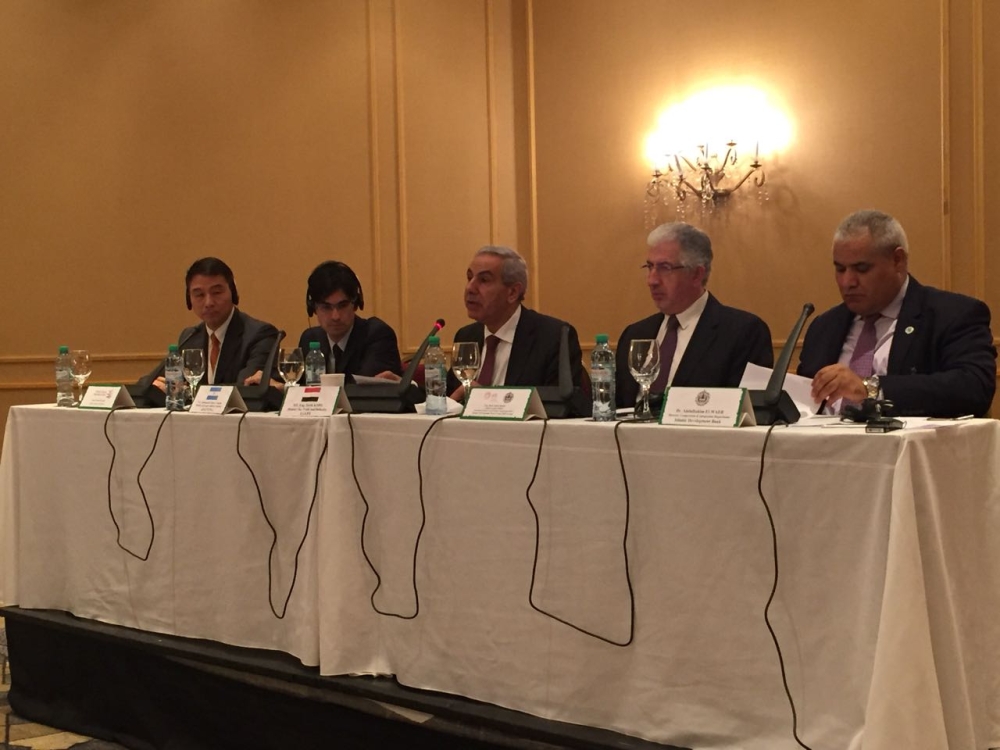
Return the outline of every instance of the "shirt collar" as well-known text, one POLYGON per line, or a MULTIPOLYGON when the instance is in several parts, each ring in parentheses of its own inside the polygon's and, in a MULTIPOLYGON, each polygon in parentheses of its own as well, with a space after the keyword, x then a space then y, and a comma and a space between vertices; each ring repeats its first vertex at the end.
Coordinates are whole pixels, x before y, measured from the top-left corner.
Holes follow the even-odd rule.
POLYGON ((327 336, 328 342, 332 350, 334 346, 339 346, 342 351, 346 351, 348 341, 353 331, 353 325, 345 334, 342 338, 336 341, 327 336))
POLYGON ((680 329, 685 330, 691 325, 697 322, 706 307, 708 299, 708 293, 706 288, 699 298, 686 309, 676 315, 680 329))
MULTIPOLYGON (((908 288, 909 282, 909 275, 907 275, 901 288, 895 297, 880 313, 882 317, 894 320, 898 319, 904 298, 908 288)), ((860 319, 864 316, 855 315, 855 320, 860 319)))
POLYGON ((511 317, 496 331, 490 331, 484 324, 484 338, 490 335, 494 335, 501 340, 509 344, 513 343, 515 331, 521 316, 522 305, 518 305, 511 317))
POLYGON ((209 340, 213 334, 214 334, 221 344, 224 340, 227 332, 236 310, 234 305, 228 317, 217 329, 213 330, 209 329, 206 324, 207 336, 209 340))

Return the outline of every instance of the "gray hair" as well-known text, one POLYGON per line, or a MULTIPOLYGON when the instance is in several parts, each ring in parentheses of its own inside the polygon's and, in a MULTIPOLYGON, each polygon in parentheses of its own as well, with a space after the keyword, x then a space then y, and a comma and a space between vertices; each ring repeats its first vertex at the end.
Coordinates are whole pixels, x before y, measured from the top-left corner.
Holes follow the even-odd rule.
POLYGON ((660 225, 653 229, 647 237, 647 246, 655 247, 666 242, 675 241, 680 246, 682 262, 688 267, 693 268, 699 266, 705 267, 705 282, 707 283, 711 270, 713 255, 711 240, 705 232, 689 224, 682 222, 673 222, 660 225))
POLYGON ((501 275, 501 281, 508 286, 518 283, 522 285, 521 299, 523 301, 528 282, 527 265, 523 257, 514 249, 504 246, 495 246, 490 245, 482 247, 476 252, 476 256, 487 254, 502 258, 501 275))
POLYGON ((841 242, 858 236, 867 232, 871 238, 875 249, 888 253, 900 246, 908 255, 908 243, 906 235, 900 223, 893 217, 883 212, 870 209, 855 211, 843 220, 836 229, 834 236, 834 242, 841 242))

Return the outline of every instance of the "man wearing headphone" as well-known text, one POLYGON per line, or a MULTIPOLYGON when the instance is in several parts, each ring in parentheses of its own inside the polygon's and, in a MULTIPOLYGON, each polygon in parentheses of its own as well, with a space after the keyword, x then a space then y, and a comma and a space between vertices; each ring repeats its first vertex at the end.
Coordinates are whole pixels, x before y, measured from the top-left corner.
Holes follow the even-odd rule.
POLYGON ((306 308, 309 316, 315 315, 319 325, 306 329, 300 337, 299 346, 305 356, 311 342, 318 341, 325 358, 327 373, 344 373, 349 383, 354 376, 373 376, 386 371, 401 375, 402 369, 396 334, 390 326, 375 316, 367 318, 355 314, 364 308, 363 292, 358 278, 348 265, 336 261, 327 261, 316 267, 309 277, 307 284, 306 308))
MULTIPOLYGON (((278 334, 277 329, 272 325, 249 316, 238 309, 239 297, 232 270, 219 258, 207 257, 196 261, 188 270, 186 276, 186 305, 203 321, 198 325, 186 328, 178 336, 178 349, 202 348, 205 352, 206 373, 202 382, 212 384, 242 384, 249 375, 262 369, 278 334)), ((139 381, 165 392, 163 373, 164 365, 162 361, 153 371, 139 381)))

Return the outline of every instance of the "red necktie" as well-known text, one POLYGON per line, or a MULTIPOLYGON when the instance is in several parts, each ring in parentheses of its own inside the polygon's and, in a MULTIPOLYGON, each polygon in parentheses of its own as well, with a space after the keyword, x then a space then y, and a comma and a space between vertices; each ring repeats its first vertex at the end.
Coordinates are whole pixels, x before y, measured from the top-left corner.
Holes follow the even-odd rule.
POLYGON ((209 360, 211 369, 214 377, 215 371, 219 357, 220 349, 220 343, 215 333, 213 332, 210 337, 209 360))
POLYGON ((667 329, 660 347, 660 372, 650 388, 650 392, 662 393, 665 389, 668 382, 673 359, 677 346, 679 322, 675 315, 670 315, 667 321, 667 329))
POLYGON ((477 382, 484 386, 492 386, 495 363, 497 345, 500 341, 498 337, 494 335, 489 335, 486 339, 486 351, 483 362, 477 377, 477 382))

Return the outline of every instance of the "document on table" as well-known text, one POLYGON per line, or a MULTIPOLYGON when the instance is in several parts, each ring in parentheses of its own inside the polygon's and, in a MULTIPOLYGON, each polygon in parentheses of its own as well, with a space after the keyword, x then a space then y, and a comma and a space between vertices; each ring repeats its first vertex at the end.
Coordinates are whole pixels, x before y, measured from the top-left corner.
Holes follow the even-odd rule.
MULTIPOLYGON (((787 391, 793 402, 798 408, 802 418, 810 417, 816 414, 820 404, 813 401, 811 394, 811 379, 791 373, 787 373, 785 378, 783 390, 787 391)), ((771 368, 762 367, 752 363, 748 363, 741 380, 740 387, 755 390, 765 390, 773 372, 771 368)))

